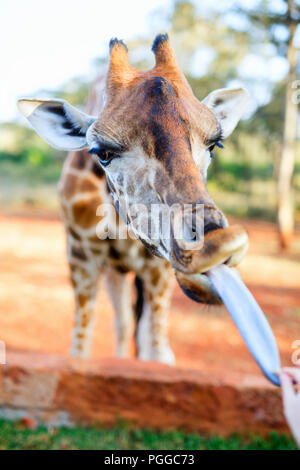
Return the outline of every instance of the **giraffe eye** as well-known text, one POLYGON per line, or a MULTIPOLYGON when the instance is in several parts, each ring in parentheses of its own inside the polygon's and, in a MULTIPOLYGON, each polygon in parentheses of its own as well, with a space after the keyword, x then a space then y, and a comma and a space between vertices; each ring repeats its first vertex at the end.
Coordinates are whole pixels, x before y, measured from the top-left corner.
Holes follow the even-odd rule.
POLYGON ((210 158, 214 159, 215 157, 213 153, 213 150, 215 146, 215 144, 211 146, 208 148, 208 149, 210 156, 210 158))
POLYGON ((91 148, 93 149, 89 150, 89 153, 98 155, 98 159, 102 166, 106 166, 115 158, 120 156, 110 150, 97 148, 91 148))

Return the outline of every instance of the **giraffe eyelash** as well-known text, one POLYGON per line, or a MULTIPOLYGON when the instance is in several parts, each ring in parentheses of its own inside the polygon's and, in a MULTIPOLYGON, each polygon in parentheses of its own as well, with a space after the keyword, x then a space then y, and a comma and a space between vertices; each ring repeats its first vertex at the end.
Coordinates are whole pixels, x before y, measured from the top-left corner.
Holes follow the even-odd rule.
POLYGON ((224 148, 224 147, 220 140, 219 140, 216 142, 208 148, 209 154, 210 152, 210 156, 212 159, 216 159, 215 158, 213 151, 214 147, 216 146, 222 149, 224 148))

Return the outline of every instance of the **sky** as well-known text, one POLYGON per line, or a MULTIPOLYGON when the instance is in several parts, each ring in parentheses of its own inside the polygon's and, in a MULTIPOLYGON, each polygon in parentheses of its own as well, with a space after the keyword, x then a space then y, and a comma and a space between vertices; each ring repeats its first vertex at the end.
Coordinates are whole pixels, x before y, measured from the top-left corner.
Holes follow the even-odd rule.
MULTIPOLYGON (((173 0, 0 0, 0 41, 1 45, 0 56, 1 71, 0 76, 0 122, 21 118, 15 103, 19 97, 38 96, 39 90, 56 89, 76 76, 90 76, 94 59, 108 53, 108 45, 110 38, 116 36, 126 41, 139 37, 153 37, 157 31, 164 32, 168 26, 161 21, 172 8, 173 0), (159 9, 160 14, 150 23, 150 17, 154 11, 159 9)), ((259 78, 262 83, 252 90, 254 98, 248 112, 249 116, 255 110, 257 105, 265 104, 271 99, 271 95, 263 84, 265 80, 273 77, 274 81, 282 79, 287 71, 286 59, 274 56, 267 60, 250 53, 239 69, 240 79, 253 81, 259 78)), ((195 2, 199 10, 210 8, 222 12, 224 22, 233 27, 243 26, 234 15, 225 13, 236 0, 203 0, 199 3, 195 2)), ((259 0, 238 0, 244 8, 254 6, 259 0)), ((284 4, 282 0, 272 0, 272 8, 280 10, 284 4)), ((200 67, 203 71, 203 50, 200 59, 194 68, 195 75, 200 67)), ((243 85, 243 82, 228 84, 232 86, 243 85)))
POLYGON ((91 72, 92 60, 107 52, 109 39, 116 36, 125 40, 132 39, 149 31, 149 23, 148 19, 151 12, 159 7, 168 8, 172 2, 168 0, 65 0, 1 0, 0 9, 0 42, 1 46, 0 57, 1 70, 0 77, 0 121, 6 121, 15 118, 18 114, 16 103, 17 98, 34 94, 40 89, 55 89, 75 76, 85 75, 91 72))

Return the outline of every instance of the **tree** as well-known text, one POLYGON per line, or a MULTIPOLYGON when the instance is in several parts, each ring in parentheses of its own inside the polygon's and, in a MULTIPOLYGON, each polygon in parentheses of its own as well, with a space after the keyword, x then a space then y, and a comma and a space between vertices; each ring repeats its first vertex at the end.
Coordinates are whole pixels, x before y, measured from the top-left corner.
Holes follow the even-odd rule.
POLYGON ((292 178, 294 167, 296 147, 295 148, 297 133, 297 120, 298 114, 297 105, 293 100, 293 92, 294 94, 293 84, 296 79, 296 71, 298 55, 298 51, 294 43, 295 35, 298 22, 300 18, 300 9, 293 0, 287 0, 288 9, 287 14, 287 25, 289 29, 289 38, 288 43, 287 58, 289 66, 289 71, 286 82, 285 107, 285 113, 281 156, 279 164, 278 173, 278 222, 281 246, 286 249, 289 246, 294 230, 293 202, 292 189, 292 178))
MULTIPOLYGON (((277 167, 277 215, 280 243, 282 248, 288 247, 292 238, 294 230, 294 210, 292 184, 296 151, 297 123, 298 112, 296 103, 294 103, 292 97, 294 92, 293 83, 296 79, 296 74, 298 58, 298 52, 295 42, 296 31, 300 18, 300 4, 299 0, 283 0, 282 7, 278 10, 274 9, 274 5, 271 0, 261 0, 260 5, 255 5, 255 9, 246 12, 254 28, 253 33, 258 35, 261 41, 269 42, 276 47, 277 54, 286 58, 288 63, 289 70, 284 83, 285 91, 283 120, 280 158, 277 167), (281 32, 286 31, 285 35, 276 34, 279 28, 281 32)), ((274 115, 281 125, 280 114, 274 115)))

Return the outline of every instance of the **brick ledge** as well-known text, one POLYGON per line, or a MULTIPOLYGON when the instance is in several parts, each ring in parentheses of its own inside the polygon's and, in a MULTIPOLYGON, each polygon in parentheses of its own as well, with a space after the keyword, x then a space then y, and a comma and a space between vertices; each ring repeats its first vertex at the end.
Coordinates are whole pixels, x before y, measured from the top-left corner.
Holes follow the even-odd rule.
POLYGON ((8 351, 6 366, 0 365, 0 416, 10 419, 32 418, 41 423, 54 426, 81 424, 88 425, 100 423, 109 427, 122 418, 137 427, 145 427, 157 429, 184 429, 188 431, 195 431, 205 435, 217 434, 226 436, 232 433, 253 433, 265 435, 272 430, 288 433, 288 429, 283 416, 280 390, 268 383, 263 377, 254 375, 241 375, 227 372, 209 374, 198 371, 170 367, 156 363, 147 363, 131 359, 122 360, 114 358, 95 360, 84 360, 32 352, 8 351))

